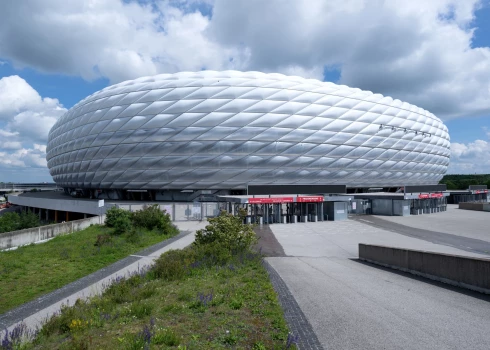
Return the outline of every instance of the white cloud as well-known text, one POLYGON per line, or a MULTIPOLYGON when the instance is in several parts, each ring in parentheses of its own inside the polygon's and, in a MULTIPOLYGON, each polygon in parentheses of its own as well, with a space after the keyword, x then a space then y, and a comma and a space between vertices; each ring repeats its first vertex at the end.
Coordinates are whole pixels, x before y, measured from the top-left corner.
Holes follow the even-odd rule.
MULTIPOLYGON (((451 163, 447 173, 453 174, 472 173, 490 173, 490 142, 488 141, 478 139, 472 142, 466 144, 462 143, 451 143, 451 163)), ((488 139, 490 140, 490 134, 488 139)))
POLYGON ((43 98, 23 79, 17 76, 11 76, 0 79, 0 122, 0 167, 2 173, 8 168, 46 168, 46 161, 45 157, 48 132, 57 120, 66 110, 57 99, 49 98, 43 98))
POLYGON ((13 114, 32 107, 41 103, 42 103, 40 95, 23 79, 16 75, 12 76, 0 78, 0 120, 10 117, 13 114))
POLYGON ((35 150, 36 150, 42 153, 46 154, 46 147, 47 149, 46 145, 34 144, 33 146, 35 150))
POLYGON ((340 83, 393 96, 421 106, 444 118, 490 113, 490 51, 488 47, 472 48, 474 15, 482 0, 400 0, 382 1, 360 0, 300 0, 286 3, 281 0, 247 0, 185 1, 123 2, 119 0, 79 1, 44 0, 27 2, 11 1, 3 5, 0 15, 0 57, 8 60, 18 67, 30 66, 42 71, 78 75, 88 79, 107 77, 113 82, 156 73, 206 69, 231 69, 272 71, 322 79, 324 68, 336 67, 341 71, 340 83), (213 16, 207 16, 198 11, 199 6, 209 8, 211 3, 213 16))
POLYGON ((249 66, 254 69, 272 70, 287 66, 297 66, 309 69, 316 67, 339 67, 341 71, 341 83, 397 97, 424 107, 445 118, 490 113, 490 48, 471 48, 473 33, 471 26, 475 10, 480 3, 476 0, 443 0, 385 1, 351 0, 333 1, 313 0, 292 2, 285 6, 281 0, 263 2, 258 0, 229 1, 218 0, 215 4, 213 18, 208 30, 215 39, 229 47, 235 47, 238 41, 250 50, 249 66))
POLYGON ((5 141, 7 142, 3 142, 0 147, 4 149, 21 149, 22 147, 22 143, 18 141, 5 141))
POLYGON ((219 69, 229 65, 229 58, 233 50, 225 49, 206 38, 204 32, 210 20, 199 12, 187 12, 171 5, 166 1, 158 1, 154 6, 150 4, 142 5, 135 2, 125 3, 119 0, 85 1, 44 0, 27 3, 19 2, 9 2, 2 7, 0 31, 0 42, 5 43, 0 49, 0 57, 8 58, 17 67, 29 66, 47 72, 58 72, 81 76, 88 80, 102 76, 107 77, 113 82, 161 72, 170 72, 182 70, 219 69), (37 40, 31 40, 34 32, 37 40), (15 40, 11 37, 14 33, 15 40))

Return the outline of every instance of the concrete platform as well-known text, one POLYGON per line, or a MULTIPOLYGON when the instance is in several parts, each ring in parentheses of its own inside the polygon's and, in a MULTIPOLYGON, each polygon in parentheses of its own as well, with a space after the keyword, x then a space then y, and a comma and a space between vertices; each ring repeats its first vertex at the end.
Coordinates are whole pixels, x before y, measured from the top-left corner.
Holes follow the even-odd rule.
POLYGON ((448 204, 447 211, 428 215, 422 215, 403 217, 398 217, 379 216, 378 218, 395 223, 400 224, 414 228, 446 233, 490 242, 490 213, 487 212, 458 209, 458 205, 448 204))
POLYGON ((275 225, 269 226, 289 257, 271 257, 266 259, 283 279, 301 308, 324 348, 331 349, 487 349, 490 342, 490 298, 481 294, 359 262, 357 258, 357 243, 392 245, 414 249, 428 250, 460 255, 485 256, 383 230, 363 223, 350 220, 342 222, 308 223, 301 225, 275 225))

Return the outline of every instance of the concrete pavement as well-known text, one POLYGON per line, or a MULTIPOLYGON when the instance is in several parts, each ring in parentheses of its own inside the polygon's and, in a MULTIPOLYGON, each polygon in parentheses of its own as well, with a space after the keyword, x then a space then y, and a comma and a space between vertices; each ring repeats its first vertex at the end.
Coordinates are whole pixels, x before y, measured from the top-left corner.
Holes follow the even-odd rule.
POLYGON ((348 220, 341 222, 309 223, 293 225, 270 225, 272 230, 288 257, 271 257, 266 260, 277 271, 288 287, 311 325, 322 345, 327 349, 488 349, 490 342, 490 297, 405 274, 361 263, 356 260, 358 243, 378 244, 462 255, 485 256, 477 253, 472 253, 383 230, 360 222, 348 220))
POLYGON ((427 230, 455 235, 490 242, 490 212, 475 211, 458 209, 458 205, 448 204, 447 211, 434 214, 420 215, 403 217, 399 216, 373 216, 384 220, 414 228, 427 230))
POLYGON ((282 246, 287 256, 328 257, 357 257, 359 243, 385 245, 404 248, 478 257, 490 256, 473 252, 467 252, 450 246, 446 246, 385 230, 369 225, 372 219, 368 216, 362 216, 361 221, 355 220, 309 223, 304 223, 292 225, 271 225, 270 228, 282 246))

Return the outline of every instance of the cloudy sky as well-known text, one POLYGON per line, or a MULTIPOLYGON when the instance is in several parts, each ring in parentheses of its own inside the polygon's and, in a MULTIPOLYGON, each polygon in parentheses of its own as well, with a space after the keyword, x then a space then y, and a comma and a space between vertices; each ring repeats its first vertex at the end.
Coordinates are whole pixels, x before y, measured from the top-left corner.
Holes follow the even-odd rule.
POLYGON ((229 69, 277 72, 339 83, 395 97, 427 109, 444 120, 450 131, 452 147, 451 165, 448 173, 490 173, 490 0, 196 0, 163 1, 97 0, 74 1, 58 0, 3 1, 0 13, 0 181, 52 181, 46 166, 45 151, 49 129, 64 112, 84 97, 110 84, 146 75, 207 69, 220 70, 229 69))

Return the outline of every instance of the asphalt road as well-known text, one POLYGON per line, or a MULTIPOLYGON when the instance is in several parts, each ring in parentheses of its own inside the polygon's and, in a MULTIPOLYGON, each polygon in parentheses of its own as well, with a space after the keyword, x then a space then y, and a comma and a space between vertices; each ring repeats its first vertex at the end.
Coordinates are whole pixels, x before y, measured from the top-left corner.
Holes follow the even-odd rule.
POLYGON ((358 242, 391 245, 465 255, 482 256, 473 252, 467 252, 451 247, 381 229, 364 223, 350 220, 343 222, 311 223, 292 225, 275 225, 269 226, 288 257, 270 257, 266 259, 285 282, 325 349, 490 349, 490 296, 488 296, 360 262, 356 259, 358 242))

